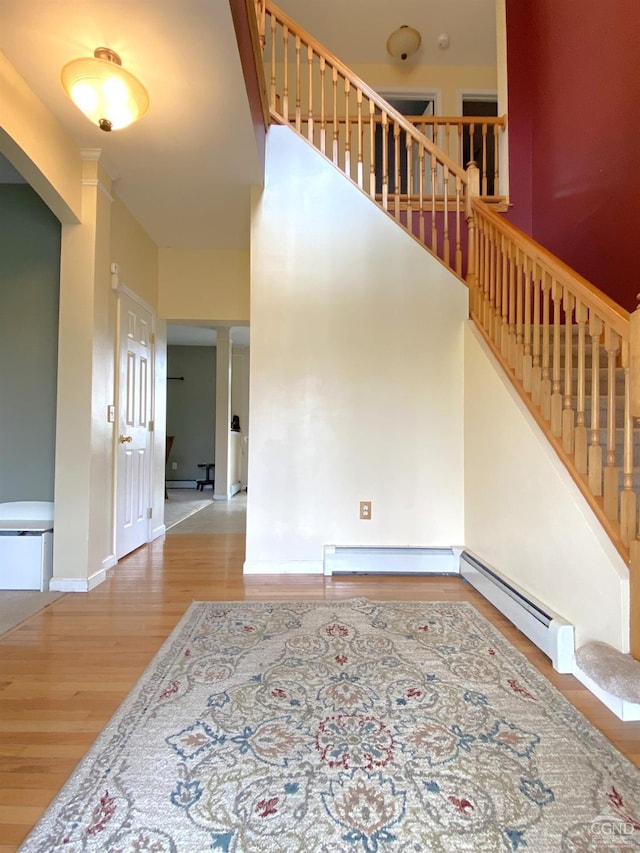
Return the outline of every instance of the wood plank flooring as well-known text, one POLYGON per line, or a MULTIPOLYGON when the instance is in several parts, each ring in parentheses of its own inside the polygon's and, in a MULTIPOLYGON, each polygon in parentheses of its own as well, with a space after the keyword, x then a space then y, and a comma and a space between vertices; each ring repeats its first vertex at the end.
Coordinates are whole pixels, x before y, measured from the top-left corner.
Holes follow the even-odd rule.
POLYGON ((357 597, 380 599, 471 601, 519 650, 635 764, 640 767, 640 723, 622 723, 572 677, 555 673, 546 658, 470 586, 458 578, 346 577, 333 579, 320 576, 243 576, 244 534, 166 536, 123 559, 104 583, 88 594, 68 594, 0 639, 0 853, 13 853, 41 815, 193 600, 290 599, 335 599, 357 597))

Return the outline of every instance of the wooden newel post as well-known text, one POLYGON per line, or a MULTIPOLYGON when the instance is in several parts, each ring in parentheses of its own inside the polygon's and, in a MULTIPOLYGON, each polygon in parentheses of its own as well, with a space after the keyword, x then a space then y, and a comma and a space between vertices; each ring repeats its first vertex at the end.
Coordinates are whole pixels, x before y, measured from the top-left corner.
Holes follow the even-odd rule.
POLYGON ((466 278, 471 294, 470 302, 472 310, 478 311, 478 297, 476 259, 476 223, 471 199, 480 195, 480 171, 475 162, 471 161, 466 169, 467 179, 467 187, 465 211, 468 233, 467 266, 467 273, 466 278))
MULTIPOLYGON (((630 563, 629 567, 630 575, 630 651, 633 658, 640 661, 640 540, 636 535, 630 542, 630 563)), ((629 370, 630 400, 630 412, 632 425, 636 418, 640 418, 640 305, 630 316, 629 370)), ((640 293, 636 299, 640 300, 640 293)))
POLYGON ((256 0, 255 4, 256 14, 260 44, 263 52, 264 52, 266 41, 266 0, 256 0))

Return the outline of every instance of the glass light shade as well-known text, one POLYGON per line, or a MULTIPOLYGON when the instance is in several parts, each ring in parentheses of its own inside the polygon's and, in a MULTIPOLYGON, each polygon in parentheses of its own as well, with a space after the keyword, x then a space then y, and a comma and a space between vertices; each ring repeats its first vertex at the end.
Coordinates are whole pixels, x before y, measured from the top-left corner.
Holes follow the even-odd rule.
POLYGON ((407 25, 403 25, 392 33, 389 37, 386 44, 387 52, 393 57, 398 59, 405 60, 417 52, 421 45, 421 35, 416 29, 407 25))
POLYGON ((149 99, 146 89, 135 76, 121 67, 119 57, 109 49, 98 48, 94 57, 79 58, 71 61, 62 68, 61 79, 63 87, 76 106, 96 125, 106 131, 122 129, 139 119, 148 109, 149 99))

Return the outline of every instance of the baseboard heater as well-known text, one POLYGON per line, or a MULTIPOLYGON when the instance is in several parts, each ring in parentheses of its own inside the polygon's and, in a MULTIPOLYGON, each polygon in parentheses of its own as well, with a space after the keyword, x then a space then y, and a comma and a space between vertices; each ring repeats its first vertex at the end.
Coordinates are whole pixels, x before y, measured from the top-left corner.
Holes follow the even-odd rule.
POLYGON ((463 551, 460 555, 460 574, 518 628, 526 636, 551 659, 554 669, 561 673, 572 673, 575 648, 574 627, 559 616, 503 578, 493 569, 489 567, 468 551, 463 551))
POLYGON ((324 575, 359 573, 357 574, 459 574, 459 552, 451 548, 419 547, 404 546, 398 547, 389 547, 341 546, 329 545, 324 548, 324 575))

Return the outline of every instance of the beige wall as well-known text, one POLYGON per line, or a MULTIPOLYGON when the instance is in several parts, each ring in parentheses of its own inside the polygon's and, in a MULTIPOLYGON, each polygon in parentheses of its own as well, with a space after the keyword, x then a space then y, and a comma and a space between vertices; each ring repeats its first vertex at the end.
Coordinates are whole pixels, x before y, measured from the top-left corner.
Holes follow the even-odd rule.
POLYGON ((211 250, 178 250, 162 248, 159 255, 159 287, 158 308, 160 317, 172 320, 214 320, 220 325, 241 325, 249 322, 249 252, 238 250, 219 251, 211 250))
POLYGON ((468 322, 465 335, 465 545, 495 569, 576 626, 577 647, 590 640, 604 641, 623 651, 628 651, 628 570, 558 458, 538 428, 508 380, 497 366, 474 326, 468 322))
MULTIPOLYGON (((461 94, 469 92, 498 92, 498 74, 496 66, 399 66, 383 64, 379 65, 354 65, 350 70, 372 89, 415 93, 438 92, 440 104, 439 115, 461 116, 461 94)), ((309 96, 306 60, 301 67, 300 105, 303 119, 308 111, 309 96)), ((317 58, 314 65, 312 98, 316 115, 320 113, 320 77, 319 66, 317 58)), ((288 67, 289 112, 293 113, 295 109, 295 62, 291 60, 288 67)), ((333 91, 331 75, 328 71, 325 76, 325 109, 327 117, 333 116, 333 91)), ((284 65, 279 62, 276 66, 276 91, 282 95, 284 91, 284 65)), ((339 80, 337 92, 337 115, 344 115, 345 103, 343 83, 339 80)), ((350 103, 350 115, 356 115, 356 102, 355 91, 351 88, 350 103)), ((265 70, 268 88, 270 85, 270 64, 266 63, 265 70)), ((369 109, 365 101, 365 115, 369 109)))
POLYGON ((374 90, 388 89, 409 92, 431 91, 435 90, 440 93, 440 114, 450 116, 461 115, 461 93, 469 91, 497 91, 497 67, 455 66, 417 66, 408 69, 404 67, 386 64, 387 65, 355 65, 352 70, 374 90))
POLYGON ((156 245, 121 200, 115 197, 111 210, 111 262, 118 263, 120 279, 128 287, 133 290, 155 310, 158 302, 159 253, 156 245))
POLYGON ((113 476, 111 468, 112 427, 106 423, 106 403, 114 401, 107 398, 113 383, 113 354, 109 265, 111 184, 95 159, 83 164, 82 189, 82 219, 79 224, 62 226, 57 400, 54 547, 54 589, 62 577, 80 582, 99 575, 112 554, 112 514, 113 476))
POLYGON ((267 188, 255 191, 251 267, 251 361, 247 541, 247 571, 319 570, 323 545, 449 545, 463 542, 462 374, 462 324, 467 312, 467 290, 447 270, 286 127, 271 127, 267 149, 267 188), (359 500, 372 500, 372 519, 363 523, 358 517, 359 500))
MULTIPOLYGON (((114 468, 114 426, 107 422, 107 406, 115 402, 116 293, 111 288, 110 264, 114 261, 121 263, 129 286, 153 306, 157 305, 158 250, 121 202, 113 199, 110 178, 100 164, 99 151, 88 152, 83 160, 77 145, 69 138, 43 103, 38 100, 4 57, 0 53, 0 150, 24 176, 63 224, 61 254, 55 477, 54 573, 53 588, 85 590, 104 578, 105 570, 115 561, 113 548, 114 468)), ((156 452, 156 478, 163 482, 164 452, 156 452)), ((154 516, 163 516, 162 492, 155 488, 154 516)), ((163 387, 155 387, 160 404, 163 387)), ((164 381, 161 368, 156 381, 164 381)))
MULTIPOLYGON (((63 227, 59 332, 58 409, 57 426, 53 589, 81 590, 101 582, 107 569, 115 563, 115 540, 114 517, 116 483, 114 462, 116 425, 107 421, 107 407, 118 404, 116 389, 118 291, 112 288, 111 263, 119 263, 120 281, 155 309, 157 302, 158 249, 124 205, 112 195, 109 177, 100 166, 98 154, 84 161, 82 179, 82 221, 78 224, 63 227)), ((164 336, 160 334, 156 345, 159 356, 155 374, 154 398, 160 415, 153 441, 153 519, 157 522, 163 516, 164 446, 164 336)))

